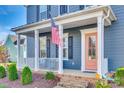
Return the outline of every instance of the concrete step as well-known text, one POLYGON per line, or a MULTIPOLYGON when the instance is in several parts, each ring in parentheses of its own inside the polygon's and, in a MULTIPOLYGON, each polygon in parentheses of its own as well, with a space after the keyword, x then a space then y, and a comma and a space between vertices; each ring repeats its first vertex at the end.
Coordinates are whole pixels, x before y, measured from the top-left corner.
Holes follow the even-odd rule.
POLYGON ((95 79, 93 78, 87 78, 76 76, 64 75, 60 75, 62 76, 58 76, 60 77, 60 82, 56 85, 60 87, 71 88, 84 88, 88 87, 90 81, 91 84, 91 82, 95 82, 95 79))
POLYGON ((60 82, 56 85, 59 86, 67 88, 86 88, 88 86, 87 82, 81 83, 69 82, 60 82))

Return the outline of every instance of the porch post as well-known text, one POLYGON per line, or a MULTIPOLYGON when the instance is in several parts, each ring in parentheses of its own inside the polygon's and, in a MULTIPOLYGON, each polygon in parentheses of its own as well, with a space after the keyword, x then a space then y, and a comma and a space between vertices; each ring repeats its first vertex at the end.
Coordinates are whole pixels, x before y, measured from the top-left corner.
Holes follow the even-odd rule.
POLYGON ((35 35, 35 71, 37 71, 39 67, 38 63, 39 65, 39 30, 36 30, 34 31, 35 35))
POLYGON ((80 33, 81 31, 81 71, 85 71, 85 36, 84 31, 81 30, 80 33))
POLYGON ((98 67, 97 72, 97 73, 101 75, 103 74, 102 71, 103 68, 104 70, 104 67, 102 67, 102 63, 104 62, 104 25, 103 16, 102 15, 98 17, 97 18, 97 25, 98 39, 98 62, 97 69, 98 67))
POLYGON ((59 70, 58 71, 60 74, 63 73, 63 26, 61 25, 59 25, 59 33, 60 37, 62 40, 62 45, 59 45, 59 70))
POLYGON ((20 58, 20 34, 17 34, 17 67, 19 70, 20 58))

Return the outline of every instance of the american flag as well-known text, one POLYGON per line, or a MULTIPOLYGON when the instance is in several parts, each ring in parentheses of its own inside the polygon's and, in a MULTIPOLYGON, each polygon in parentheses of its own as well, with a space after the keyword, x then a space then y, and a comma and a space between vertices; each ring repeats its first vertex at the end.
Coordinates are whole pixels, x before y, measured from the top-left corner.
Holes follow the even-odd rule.
POLYGON ((58 26, 56 25, 50 13, 49 13, 51 21, 51 31, 52 43, 53 43, 59 46, 61 42, 59 32, 58 26))

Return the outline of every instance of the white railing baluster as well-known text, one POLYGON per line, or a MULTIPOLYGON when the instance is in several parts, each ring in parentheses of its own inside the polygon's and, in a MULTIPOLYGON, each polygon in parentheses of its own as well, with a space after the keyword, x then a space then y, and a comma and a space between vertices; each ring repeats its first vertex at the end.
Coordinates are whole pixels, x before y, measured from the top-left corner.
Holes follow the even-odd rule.
MULTIPOLYGON (((39 69, 52 70, 50 71, 54 70, 52 71, 58 71, 58 69, 59 59, 57 58, 40 58, 39 61, 39 69)), ((20 68, 23 68, 24 66, 28 66, 32 69, 34 69, 35 65, 35 61, 34 63, 35 59, 33 58, 21 58, 21 60, 19 64, 20 68)))
POLYGON ((58 58, 40 58, 39 65, 40 70, 41 69, 52 70, 56 70, 57 72, 58 68, 59 60, 58 58))

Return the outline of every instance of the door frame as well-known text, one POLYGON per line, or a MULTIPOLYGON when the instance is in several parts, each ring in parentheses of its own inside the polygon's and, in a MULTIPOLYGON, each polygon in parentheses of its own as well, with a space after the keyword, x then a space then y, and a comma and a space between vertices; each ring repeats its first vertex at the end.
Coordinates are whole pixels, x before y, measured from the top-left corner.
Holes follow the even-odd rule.
MULTIPOLYGON (((97 28, 87 28, 89 29, 84 29, 80 30, 81 34, 81 71, 85 71, 94 72, 98 72, 95 70, 86 70, 85 67, 85 61, 86 63, 85 54, 85 34, 90 33, 97 33, 97 28)), ((98 59, 97 62, 98 64, 98 59)), ((97 46, 97 48, 98 48, 98 47, 97 46)), ((97 68, 98 70, 98 67, 97 68)))

